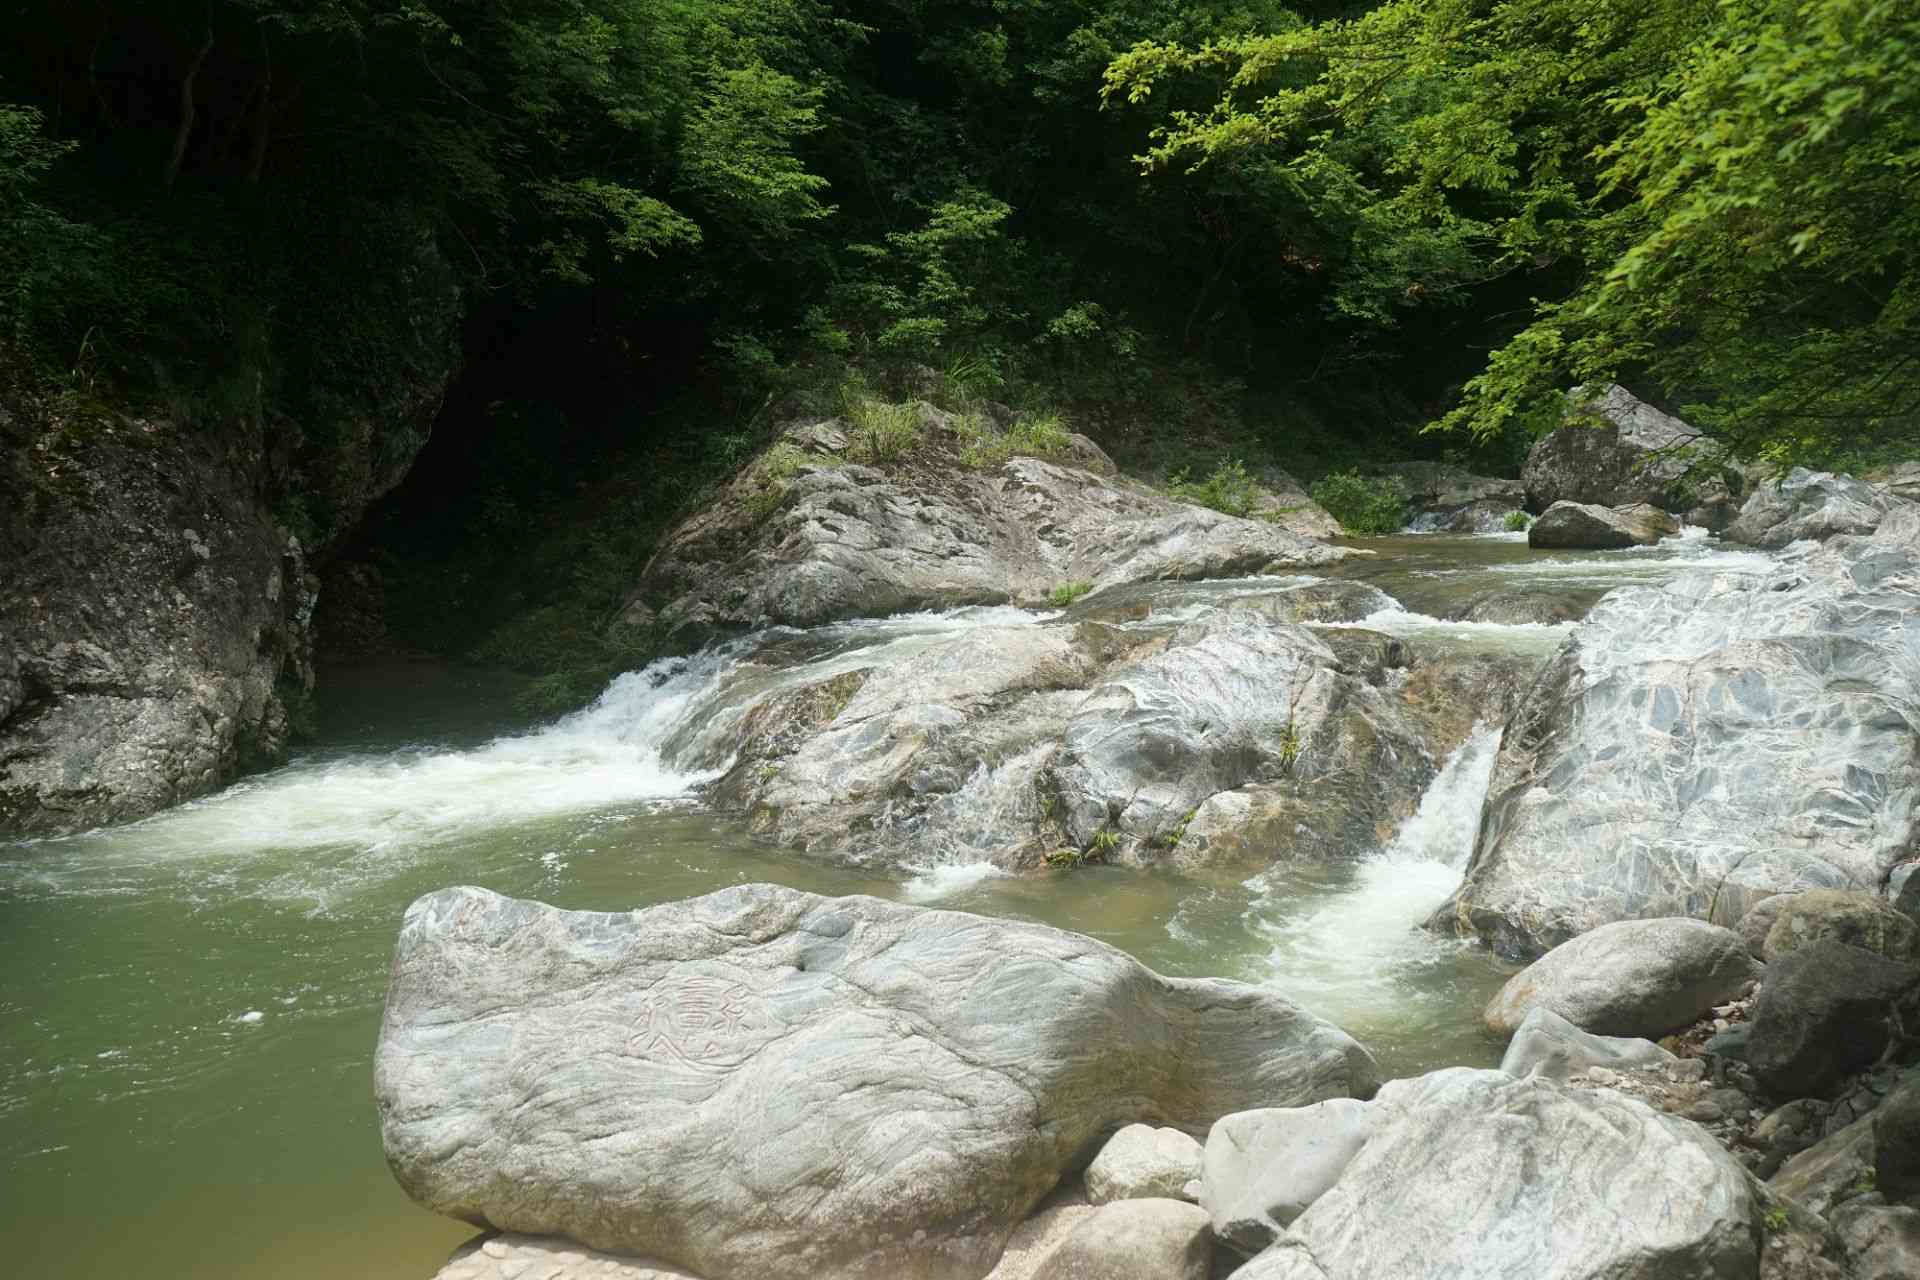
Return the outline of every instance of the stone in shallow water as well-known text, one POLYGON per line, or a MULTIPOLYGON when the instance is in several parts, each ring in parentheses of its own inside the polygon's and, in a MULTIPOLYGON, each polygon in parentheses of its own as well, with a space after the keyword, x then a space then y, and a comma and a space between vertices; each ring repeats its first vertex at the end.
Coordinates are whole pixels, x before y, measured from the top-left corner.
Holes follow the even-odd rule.
POLYGON ((1677 917, 1653 920, 1621 921, 1593 930, 1555 948, 1508 981, 1487 1007, 1483 1018, 1489 1030, 1502 1035, 1512 1035, 1534 1009, 1549 1009, 1582 1030, 1606 1036, 1655 1037, 1686 1025, 1741 992, 1759 972, 1738 933, 1691 918, 1677 917))
POLYGON ((1545 549, 1622 549, 1634 546, 1653 546, 1662 538, 1679 532, 1679 522, 1665 512, 1646 504, 1614 508, 1562 501, 1550 506, 1527 530, 1530 547, 1545 549))
POLYGON ((990 1271, 1010 1233, 1101 1133, 1135 1120, 1197 1130, 1230 1111, 1372 1091, 1373 1060, 1353 1039, 1266 989, 1219 980, 1166 979, 1094 940, 1038 926, 754 884, 627 915, 566 911, 465 887, 427 895, 406 913, 375 1068, 388 1164, 409 1194, 437 1211, 506 1230, 563 1235, 603 1249, 665 1259, 706 1276, 790 1280, 974 1280, 990 1271))

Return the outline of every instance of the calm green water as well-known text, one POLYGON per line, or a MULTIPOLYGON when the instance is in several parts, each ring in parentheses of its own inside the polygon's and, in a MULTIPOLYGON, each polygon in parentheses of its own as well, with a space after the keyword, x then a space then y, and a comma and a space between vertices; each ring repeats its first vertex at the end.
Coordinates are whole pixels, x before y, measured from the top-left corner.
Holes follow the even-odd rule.
MULTIPOLYGON (((1480 954, 1425 938, 1410 927, 1449 891, 1470 838, 1494 738, 1483 733, 1455 761, 1389 855, 1363 866, 1200 879, 1098 868, 1031 878, 886 878, 802 861, 756 847, 682 798, 687 780, 661 769, 648 749, 674 692, 636 688, 565 724, 503 739, 505 689, 481 677, 423 665, 330 674, 324 747, 280 770, 139 824, 71 839, 0 847, 0 1231, 13 1273, 38 1277, 358 1277, 424 1280, 471 1229, 414 1209, 386 1174, 372 1105, 370 1071, 393 935, 407 902, 430 889, 465 882, 570 907, 620 910, 763 880, 825 893, 864 893, 1044 921, 1100 937, 1172 975, 1216 974, 1268 982, 1356 1033, 1394 1074, 1496 1058, 1474 1015, 1504 976, 1480 954)), ((1527 560, 1523 543, 1428 538, 1379 541, 1375 573, 1448 595, 1527 560)), ((1642 575, 1623 558, 1617 566, 1542 573, 1642 575)))

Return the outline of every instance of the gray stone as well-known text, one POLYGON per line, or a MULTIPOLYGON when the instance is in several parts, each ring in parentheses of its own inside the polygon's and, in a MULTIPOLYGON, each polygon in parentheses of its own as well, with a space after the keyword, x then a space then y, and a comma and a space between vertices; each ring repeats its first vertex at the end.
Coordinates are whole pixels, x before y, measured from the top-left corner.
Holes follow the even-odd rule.
POLYGON ((1212 1238, 1206 1213, 1195 1205, 1173 1199, 1131 1199, 1105 1205, 1081 1223, 1043 1259, 1033 1274, 1033 1280, 1209 1280, 1212 1256, 1212 1238))
POLYGON ((1537 586, 1497 589, 1477 594, 1448 610, 1447 616, 1454 620, 1515 624, 1551 624, 1576 621, 1588 612, 1593 602, 1594 594, 1537 586))
POLYGON ((1742 915, 1735 927, 1753 956, 1760 959, 1764 954, 1766 939, 1782 908, 1797 895, 1791 894, 1777 894, 1761 899, 1742 915))
POLYGON ((1497 1035, 1512 1035, 1535 1008, 1550 1009, 1580 1029, 1607 1036, 1654 1037, 1690 1024, 1714 1007, 1740 994, 1759 972, 1737 933, 1684 916, 1607 924, 1557 947, 1511 978, 1485 1009, 1484 1022, 1497 1035))
POLYGON ((1654 545, 1662 538, 1679 532, 1679 523, 1672 517, 1652 505, 1642 504, 1614 508, 1561 501, 1552 505, 1528 527, 1529 546, 1544 549, 1613 549, 1654 545))
POLYGON ((1305 1107, 1255 1110, 1224 1116, 1213 1125, 1206 1142, 1201 1204, 1210 1213, 1214 1233, 1222 1242, 1249 1256, 1260 1251, 1281 1235, 1287 1225, 1336 1182, 1344 1169, 1389 1116, 1380 1107, 1350 1099, 1335 1099, 1305 1107))
POLYGON ((1920 1209, 1907 1205, 1862 1205, 1847 1205, 1834 1214, 1834 1226, 1843 1243, 1848 1259, 1850 1280, 1911 1280, 1920 1274, 1920 1209))
POLYGON ((1097 1207, 1088 1203, 1077 1184, 1069 1181, 1058 1188, 1043 1201, 1040 1208, 1015 1229, 995 1266, 984 1280, 1030 1280, 1041 1262, 1082 1223, 1097 1212, 1097 1207))
POLYGON ((1864 891, 1812 890, 1786 897, 1778 905, 1763 944, 1763 958, 1770 962, 1816 939, 1828 938, 1869 950, 1892 960, 1909 961, 1920 955, 1920 926, 1885 902, 1864 891))
POLYGON ((1894 868, 1888 879, 1888 898, 1890 905, 1911 919, 1920 922, 1920 862, 1909 862, 1894 868))
POLYGON ((1290 1238, 1282 1238, 1242 1267, 1232 1272, 1229 1280, 1328 1280, 1328 1273, 1321 1268, 1305 1244, 1290 1238))
POLYGON ((1758 1080, 1776 1095, 1790 1097, 1818 1094, 1849 1071, 1872 1061, 1888 1043, 1888 1016, 1902 1001, 1911 1004, 1920 987, 1920 967, 1893 962, 1866 950, 1829 939, 1814 940, 1769 965, 1753 1008, 1748 1060, 1758 1080))
POLYGON ((600 1252, 558 1238, 504 1233, 471 1241, 457 1250, 433 1280, 702 1280, 692 1273, 654 1260, 600 1252))
POLYGON ((1868 1116, 1825 1138, 1788 1159, 1766 1183, 1770 1191, 1790 1199, 1813 1213, 1827 1215, 1840 1202, 1862 1194, 1870 1184, 1876 1154, 1872 1118, 1868 1116))
POLYGON ((1909 461, 1864 473, 1861 478, 1895 497, 1908 500, 1920 500, 1920 461, 1909 461))
POLYGON ((1545 1006, 1537 1006, 1530 1010, 1518 1026, 1499 1067, 1502 1071, 1517 1078, 1536 1074, 1559 1081, 1595 1065, 1616 1069, 1659 1068, 1679 1061, 1673 1054, 1646 1039, 1596 1035, 1582 1030, 1545 1006))
POLYGON ((1877 528, 1890 510, 1909 504, 1871 485, 1848 476, 1795 468, 1782 480, 1765 482, 1756 488, 1723 535, 1729 541, 1775 550, 1802 539, 1823 540, 1841 534, 1869 534, 1877 528))
POLYGON ((1871 1113, 1875 1139, 1875 1169, 1878 1189, 1891 1198, 1906 1198, 1920 1195, 1920 1071, 1915 1071, 1871 1113))
POLYGON ((374 1074, 388 1164, 406 1192, 431 1209, 507 1231, 563 1235, 599 1249, 661 1259, 704 1275, 780 1280, 976 1280, 991 1269, 1010 1233, 1100 1134, 1134 1120, 1195 1130, 1249 1106, 1296 1105, 1373 1088, 1373 1060, 1349 1037, 1266 989, 1226 981, 1164 979, 1100 942, 1038 926, 753 884, 631 914, 568 912, 467 887, 432 893, 410 906, 400 933, 374 1074))
POLYGON ((1752 1023, 1738 1023, 1710 1037, 1701 1048, 1707 1054, 1743 1062, 1747 1060, 1752 1030, 1752 1023))
POLYGON ((1481 935, 1505 955, 1524 958, 1612 920, 1686 914, 1730 925, 1766 895, 1815 888, 1878 888, 1920 839, 1920 759, 1911 747, 1920 728, 1920 661, 1911 640, 1911 619, 1920 616, 1920 508, 1893 512, 1871 538, 1840 538, 1756 571, 1684 574, 1661 586, 1618 588, 1596 606, 1530 688, 1504 734, 1476 850, 1460 889, 1435 922, 1481 935))
POLYGON ((765 455, 747 467, 714 502, 673 529, 644 571, 635 596, 681 622, 670 641, 684 651, 718 635, 779 624, 807 626, 829 621, 980 603, 1041 602, 1061 584, 1086 582, 1099 589, 1133 581, 1236 576, 1279 565, 1308 566, 1337 562, 1349 552, 1301 537, 1264 520, 1238 518, 1173 501, 1143 486, 1088 469, 1017 457, 992 470, 977 470, 945 455, 893 470, 818 460, 781 475, 765 455))
POLYGON ((1124 1127, 1108 1140, 1085 1173, 1088 1200, 1096 1205, 1118 1200, 1155 1198, 1186 1199, 1186 1185, 1200 1175, 1203 1148, 1195 1138, 1179 1130, 1135 1124, 1124 1127))
POLYGON ((1521 475, 1530 509, 1540 513, 1560 501, 1608 506, 1647 502, 1667 510, 1684 510, 1700 502, 1699 483, 1689 483, 1701 436, 1687 424, 1644 403, 1617 385, 1609 384, 1589 392, 1579 389, 1569 393, 1569 422, 1533 444, 1521 475))
POLYGON ((1252 475, 1259 487, 1253 510, 1254 515, 1298 536, 1310 538, 1331 538, 1340 536, 1343 531, 1337 520, 1320 505, 1292 475, 1276 466, 1266 465, 1256 469, 1252 475))
POLYGON ((1503 528, 1506 516, 1525 506, 1525 488, 1521 481, 1477 475, 1451 464, 1431 461, 1414 461, 1385 465, 1382 472, 1397 479, 1406 494, 1411 517, 1410 528, 1417 532, 1491 532, 1503 528))
POLYGON ((1533 1077, 1518 1080, 1499 1072, 1453 1070, 1383 1088, 1377 1105, 1404 1111, 1361 1149, 1334 1185, 1293 1222, 1277 1258, 1238 1273, 1264 1280, 1466 1280, 1471 1277, 1526 1277, 1530 1280, 1696 1280, 1700 1277, 1754 1277, 1761 1263, 1763 1195, 1735 1159, 1696 1126, 1611 1091, 1574 1089, 1533 1077))

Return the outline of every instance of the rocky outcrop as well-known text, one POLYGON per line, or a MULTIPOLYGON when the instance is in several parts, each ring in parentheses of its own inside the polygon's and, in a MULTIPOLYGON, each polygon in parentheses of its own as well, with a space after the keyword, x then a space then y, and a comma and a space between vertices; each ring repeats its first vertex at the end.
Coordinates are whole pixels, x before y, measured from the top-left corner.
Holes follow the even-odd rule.
POLYGON ((1900 962, 1920 959, 1920 926, 1884 901, 1863 891, 1813 890, 1783 897, 1774 905, 1760 953, 1769 963, 1812 941, 1828 937, 1900 962))
POLYGON ((1218 980, 1167 980, 1101 943, 1043 927, 755 884, 631 914, 567 912, 470 888, 439 891, 412 904, 402 925, 374 1068, 387 1161, 404 1189, 428 1208, 503 1230, 562 1235, 598 1249, 655 1257, 707 1276, 752 1276, 765 1280, 976 1280, 991 1270, 1009 1233, 1102 1135, 1134 1121, 1200 1131, 1224 1113, 1372 1091, 1373 1061, 1352 1039, 1267 989, 1218 980))
POLYGON ((1582 1030, 1605 1036, 1654 1037, 1691 1024, 1713 1007, 1741 994, 1760 972, 1738 933, 1689 917, 1614 922, 1592 930, 1554 948, 1507 982, 1485 1009, 1484 1022, 1497 1035, 1513 1035, 1534 1010, 1550 1010, 1582 1030))
POLYGON ((1526 489, 1520 481, 1476 475, 1450 463, 1415 461, 1387 465, 1382 470, 1399 481, 1406 494, 1411 517, 1410 527, 1416 532, 1492 532, 1504 528, 1507 516, 1525 507, 1526 489))
POLYGON ((1517 1078, 1537 1074, 1560 1082, 1596 1066, 1610 1069, 1663 1067, 1678 1061, 1677 1057, 1645 1038, 1598 1035, 1585 1031, 1547 1007, 1536 1006, 1521 1020, 1500 1064, 1500 1070, 1517 1078))
POLYGON ((1848 476, 1796 468, 1783 479, 1764 482, 1756 488, 1723 534, 1730 541, 1768 549, 1779 549, 1799 540, 1824 540, 1840 534, 1868 534, 1878 527, 1889 511, 1905 503, 1880 488, 1848 476))
POLYGON ((1553 504, 1531 524, 1528 530, 1529 546, 1542 549, 1620 549, 1636 546, 1651 546, 1680 530, 1679 522, 1659 508, 1646 504, 1610 507, 1561 501, 1553 504))
POLYGON ((1851 1280, 1907 1280, 1920 1273, 1920 1209, 1910 1205, 1850 1204, 1834 1215, 1835 1227, 1846 1250, 1851 1280))
POLYGON ((1127 1126, 1107 1141, 1084 1174, 1089 1202, 1097 1205, 1119 1200, 1151 1198, 1189 1199, 1187 1186, 1200 1176, 1203 1149, 1196 1139, 1180 1130, 1135 1124, 1127 1126))
POLYGON ((1273 1246, 1235 1276, 1272 1280, 1376 1280, 1381 1277, 1456 1278, 1523 1275, 1533 1280, 1671 1280, 1678 1277, 1754 1277, 1760 1274, 1767 1195, 1728 1153, 1697 1127, 1612 1092, 1569 1088, 1534 1077, 1518 1080, 1498 1072, 1455 1069, 1388 1085, 1372 1106, 1391 1117, 1273 1246))
POLYGON ((1298 536, 1317 539, 1339 537, 1343 531, 1337 519, 1327 512, 1291 474, 1274 465, 1258 467, 1253 473, 1253 479, 1259 487, 1254 498, 1252 514, 1298 536))
POLYGON ((1745 1055, 1760 1083, 1780 1097, 1819 1095, 1845 1073, 1873 1061, 1888 1044, 1891 1019, 1904 1026, 1920 1015, 1920 967, 1890 961, 1869 951, 1830 939, 1817 939, 1770 963, 1753 1011, 1753 1028, 1745 1055))
POLYGON ((1912 501, 1920 501, 1920 461, 1909 461, 1863 473, 1861 478, 1894 497, 1912 501))
POLYGON ((379 382, 347 385, 309 377, 297 403, 219 419, 83 409, 46 402, 0 373, 0 671, 0 838, 60 833, 137 818, 216 788, 242 772, 278 762, 306 709, 311 686, 311 622, 317 587, 312 564, 374 498, 396 484, 424 440, 458 360, 459 293, 444 262, 425 245, 384 285, 390 306, 410 316, 379 382))
POLYGON ((1142 485, 1083 468, 1018 456, 991 468, 973 467, 929 431, 930 450, 884 468, 846 460, 846 436, 833 423, 811 422, 793 426, 780 445, 742 472, 714 503, 672 530, 643 573, 637 596, 663 620, 672 644, 688 649, 718 635, 778 624, 805 626, 834 620, 980 603, 1043 602, 1057 587, 1082 583, 1098 589, 1132 581, 1220 577, 1335 562, 1348 553, 1285 531, 1273 524, 1174 502, 1142 485))
POLYGON ((1528 958, 1611 920, 1685 914, 1730 925, 1770 894, 1821 887, 1878 890, 1920 837, 1920 763, 1913 746, 1920 721, 1920 666, 1905 621, 1920 611, 1920 510, 1892 511, 1871 538, 1842 538, 1758 572, 1688 575, 1661 586, 1617 589, 1586 618, 1529 691, 1505 734, 1476 850, 1461 889, 1436 920, 1487 937, 1505 954, 1528 958))
POLYGON ((1684 511, 1696 504, 1686 485, 1690 451, 1700 440, 1699 433, 1685 423, 1637 399, 1622 387, 1610 384, 1590 393, 1579 389, 1569 394, 1569 421, 1535 443, 1524 465, 1522 479, 1530 511, 1543 512, 1559 501, 1613 507, 1646 502, 1667 511, 1684 511))

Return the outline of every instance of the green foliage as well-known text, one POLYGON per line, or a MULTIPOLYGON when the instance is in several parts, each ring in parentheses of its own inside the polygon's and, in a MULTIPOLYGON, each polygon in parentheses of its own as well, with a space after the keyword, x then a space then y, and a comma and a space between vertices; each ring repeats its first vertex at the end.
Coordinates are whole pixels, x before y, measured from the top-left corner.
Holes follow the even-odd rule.
POLYGON ((1208 107, 1170 109, 1142 161, 1149 169, 1208 167, 1283 174, 1330 226, 1347 228, 1334 310, 1377 326, 1408 307, 1467 302, 1486 281, 1531 275, 1543 288, 1529 324, 1505 338, 1439 425, 1491 436, 1530 416, 1566 385, 1637 375, 1684 393, 1683 414, 1742 453, 1787 462, 1844 441, 1916 443, 1920 378, 1920 10, 1885 0, 1668 0, 1599 9, 1578 0, 1522 0, 1495 6, 1387 0, 1359 16, 1203 45, 1139 44, 1108 69, 1109 102, 1146 103, 1183 76, 1216 74, 1227 87, 1208 107))
POLYGON ((1021 415, 1005 431, 993 432, 978 414, 965 415, 962 420, 961 433, 964 443, 960 456, 967 465, 979 468, 997 467, 1012 457, 1059 458, 1071 454, 1070 431, 1058 413, 1043 412, 1021 415))
POLYGON ((1324 476, 1310 487, 1310 495, 1335 518, 1347 533, 1361 535, 1381 535, 1399 532, 1408 522, 1408 505, 1404 489, 1395 478, 1365 476, 1355 469, 1324 476))
POLYGON ((1304 743, 1294 723, 1290 720, 1281 732, 1279 743, 1279 758, 1283 770, 1291 771, 1297 762, 1304 748, 1304 743))
POLYGON ((1048 596, 1049 601, 1054 607, 1064 609, 1093 590, 1092 582, 1079 581, 1060 585, 1053 589, 1048 596))
POLYGON ((858 461, 885 462, 901 459, 913 450, 920 440, 920 431, 916 407, 909 403, 892 403, 858 390, 847 394, 842 413, 849 429, 848 456, 858 461))
POLYGON ((1229 458, 1216 466, 1204 482, 1194 482, 1189 479, 1189 470, 1183 467, 1168 478, 1167 491, 1176 500, 1203 506, 1234 516, 1249 517, 1253 515, 1262 496, 1261 486, 1247 473, 1244 462, 1237 458, 1229 458))
POLYGON ((1790 1214, 1785 1206, 1776 1204, 1765 1212, 1762 1219, 1764 1227, 1771 1233, 1777 1233, 1784 1230, 1790 1223, 1790 1214))
POLYGON ((1504 519, 1503 526, 1508 532, 1523 532, 1530 528, 1533 519, 1524 511, 1515 510, 1508 513, 1504 519))

